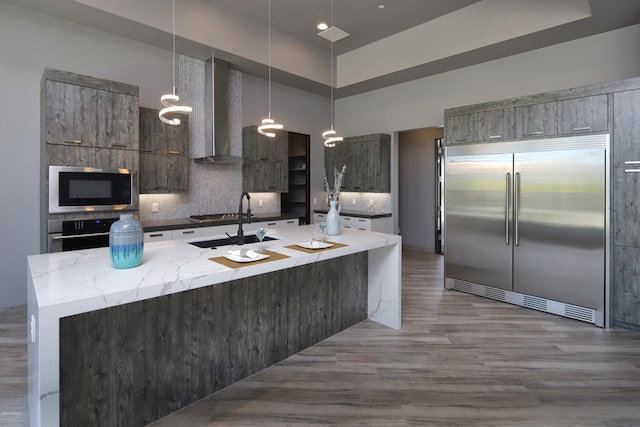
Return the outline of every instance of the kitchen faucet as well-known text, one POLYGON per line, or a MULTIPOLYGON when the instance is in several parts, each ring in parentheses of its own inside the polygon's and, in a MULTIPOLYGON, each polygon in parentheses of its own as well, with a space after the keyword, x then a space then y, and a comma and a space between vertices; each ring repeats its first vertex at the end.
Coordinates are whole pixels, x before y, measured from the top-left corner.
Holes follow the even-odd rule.
POLYGON ((247 224, 251 222, 250 196, 248 192, 243 192, 240 198, 238 216, 239 226, 237 236, 238 241, 237 242, 238 245, 242 245, 244 242, 244 235, 242 226, 243 222, 243 218, 242 205, 243 199, 246 195, 248 205, 247 206, 247 210, 246 214, 247 220, 247 224))

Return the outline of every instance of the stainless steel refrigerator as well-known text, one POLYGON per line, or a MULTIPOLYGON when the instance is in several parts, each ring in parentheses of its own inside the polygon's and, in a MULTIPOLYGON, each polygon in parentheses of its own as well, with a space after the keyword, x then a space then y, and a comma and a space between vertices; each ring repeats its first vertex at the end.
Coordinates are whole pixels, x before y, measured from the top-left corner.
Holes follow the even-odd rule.
POLYGON ((607 275, 608 223, 608 178, 609 135, 602 134, 570 137, 452 146, 446 148, 445 175, 445 282, 447 287, 577 319, 604 326, 606 322, 605 304, 608 287, 607 275))

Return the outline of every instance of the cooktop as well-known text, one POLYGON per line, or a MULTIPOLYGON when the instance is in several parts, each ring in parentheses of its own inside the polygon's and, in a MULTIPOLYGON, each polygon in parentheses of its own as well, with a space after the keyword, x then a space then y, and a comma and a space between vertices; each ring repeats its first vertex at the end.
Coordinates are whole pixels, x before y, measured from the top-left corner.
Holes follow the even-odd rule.
MULTIPOLYGON (((238 220, 238 213, 220 213, 218 214, 192 215, 187 219, 194 223, 201 223, 214 222, 222 220, 238 220)), ((251 217, 253 218, 254 216, 252 213, 251 217)))

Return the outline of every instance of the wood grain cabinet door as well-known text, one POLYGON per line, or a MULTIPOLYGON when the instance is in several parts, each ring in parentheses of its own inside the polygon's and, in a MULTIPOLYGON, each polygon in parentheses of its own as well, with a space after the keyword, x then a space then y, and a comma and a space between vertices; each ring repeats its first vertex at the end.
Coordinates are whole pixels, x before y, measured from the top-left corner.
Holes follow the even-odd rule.
POLYGON ((558 131, 557 127, 558 119, 558 103, 554 101, 516 107, 515 112, 515 125, 516 127, 515 138, 520 139, 539 138, 557 135, 558 131))
POLYGON ((608 96, 604 94, 558 101, 558 133, 563 135, 568 134, 595 132, 599 132, 608 130, 608 96))

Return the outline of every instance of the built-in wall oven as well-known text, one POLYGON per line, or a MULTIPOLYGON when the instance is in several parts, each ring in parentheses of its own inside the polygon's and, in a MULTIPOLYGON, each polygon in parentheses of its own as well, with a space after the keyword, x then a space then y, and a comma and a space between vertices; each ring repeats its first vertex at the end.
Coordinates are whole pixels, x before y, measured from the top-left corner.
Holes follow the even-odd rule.
POLYGON ((109 246, 109 233, 111 225, 120 218, 113 217, 111 218, 75 219, 50 219, 48 222, 48 253, 105 247, 109 246))

